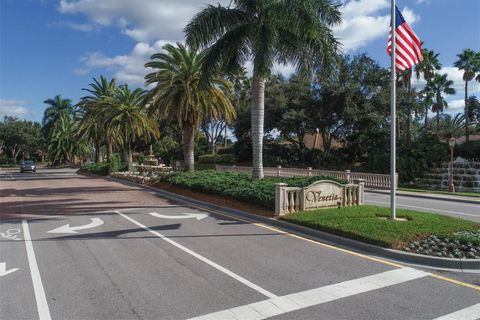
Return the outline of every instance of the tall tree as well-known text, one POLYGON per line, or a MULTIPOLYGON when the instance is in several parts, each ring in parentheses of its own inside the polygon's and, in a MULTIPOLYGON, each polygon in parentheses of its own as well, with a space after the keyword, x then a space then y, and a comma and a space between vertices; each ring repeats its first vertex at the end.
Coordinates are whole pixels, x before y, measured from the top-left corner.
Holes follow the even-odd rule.
MULTIPOLYGON (((468 112, 468 82, 474 79, 476 72, 480 71, 480 54, 470 49, 464 49, 463 52, 457 55, 458 60, 454 62, 454 66, 459 69, 464 71, 463 75, 463 79, 465 82, 465 90, 464 94, 465 107, 464 111, 465 117, 465 121, 468 125, 469 121, 468 112)), ((465 129, 466 142, 470 141, 469 140, 469 126, 466 124, 465 129)))
POLYGON ((151 117, 147 114, 146 99, 146 91, 139 88, 132 91, 127 85, 121 85, 114 92, 111 97, 105 98, 105 103, 109 108, 103 108, 104 112, 98 116, 99 124, 107 129, 107 136, 115 136, 118 144, 123 145, 123 160, 132 163, 132 145, 138 138, 148 142, 159 137, 159 131, 157 122, 155 117, 151 117))
POLYGON ((64 110, 64 111, 60 113, 59 117, 51 129, 48 141, 48 152, 51 159, 54 164, 64 163, 68 161, 73 162, 77 156, 83 156, 89 153, 89 147, 85 140, 78 139, 77 134, 79 122, 75 121, 73 114, 69 113, 64 110))
POLYGON ((274 63, 292 63, 300 74, 307 75, 313 70, 332 65, 333 58, 337 56, 338 44, 330 28, 342 22, 338 5, 329 0, 267 0, 263 1, 241 0, 232 0, 233 7, 208 6, 194 17, 185 28, 187 43, 193 47, 207 48, 204 69, 207 72, 218 67, 228 70, 234 69, 250 60, 253 61, 251 124, 253 152, 253 178, 263 179, 263 145, 264 123, 265 81, 270 74, 274 63))
POLYGON ((151 56, 151 61, 144 66, 155 70, 145 77, 147 86, 154 83, 155 87, 150 91, 149 97, 150 105, 149 114, 159 113, 161 118, 176 120, 183 131, 184 155, 186 171, 194 171, 194 146, 195 132, 203 119, 224 119, 231 122, 235 117, 235 110, 229 98, 231 87, 230 82, 214 74, 207 78, 202 78, 202 67, 204 63, 205 55, 189 48, 178 42, 176 46, 168 45, 164 47, 165 53, 158 53, 151 56))
POLYGON ((99 115, 98 113, 103 113, 107 112, 104 108, 109 106, 106 103, 106 99, 113 96, 117 88, 117 85, 115 79, 108 80, 101 75, 99 80, 93 78, 93 82, 89 84, 90 88, 82 89, 83 90, 89 92, 89 95, 82 97, 78 104, 82 118, 79 130, 79 134, 82 138, 86 138, 94 142, 96 151, 95 156, 95 162, 100 162, 100 152, 101 142, 105 140, 107 143, 107 159, 109 159, 112 153, 112 137, 107 137, 105 127, 100 126, 97 120, 99 115))
MULTIPOLYGON (((438 59, 438 53, 436 53, 432 50, 426 48, 422 48, 423 56, 423 60, 419 64, 415 65, 415 75, 418 81, 423 73, 423 79, 428 83, 432 79, 435 74, 435 72, 441 69, 442 65, 438 59)), ((428 120, 428 111, 431 104, 430 102, 431 98, 431 93, 425 90, 420 91, 424 94, 423 101, 426 102, 425 106, 425 128, 427 128, 428 120)))
POLYGON ((448 79, 446 74, 440 75, 436 73, 428 84, 429 90, 434 93, 435 101, 432 107, 432 111, 437 113, 436 119, 437 123, 437 134, 439 130, 440 112, 443 112, 444 109, 448 107, 448 104, 443 96, 444 95, 451 95, 455 94, 455 89, 451 86, 453 86, 453 81, 448 79))
POLYGON ((44 112, 42 123, 42 127, 45 135, 47 138, 50 134, 50 132, 55 124, 60 118, 62 113, 72 114, 73 110, 72 101, 69 99, 65 99, 60 96, 62 95, 56 95, 54 98, 45 100, 44 103, 48 105, 44 112))

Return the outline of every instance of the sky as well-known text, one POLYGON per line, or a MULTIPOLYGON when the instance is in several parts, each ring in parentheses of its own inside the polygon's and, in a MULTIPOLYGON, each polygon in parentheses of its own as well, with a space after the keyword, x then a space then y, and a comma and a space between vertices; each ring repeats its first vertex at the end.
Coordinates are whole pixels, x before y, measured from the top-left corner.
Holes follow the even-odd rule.
MULTIPOLYGON (((182 29, 192 16, 208 4, 228 5, 231 0, 0 0, 0 116, 9 115, 40 122, 45 108, 43 101, 58 94, 75 102, 86 93, 81 88, 87 88, 93 77, 103 75, 116 78, 119 83, 125 83, 135 87, 144 87, 143 77, 149 71, 143 66, 152 54, 160 51, 165 44, 184 40, 182 29)), ((397 0, 397 5, 426 47, 440 54, 439 58, 443 66, 442 73, 447 73, 454 82, 457 94, 446 98, 449 103, 449 113, 453 114, 463 111, 464 84, 461 71, 453 67, 456 55, 467 48, 480 52, 480 0, 397 0)), ((349 54, 366 53, 386 68, 391 64, 386 52, 386 46, 390 16, 390 0, 343 0, 341 9, 343 20, 342 24, 334 28, 334 34, 343 44, 343 52, 349 54)), ((276 66, 275 71, 288 76, 292 71, 291 66, 276 66)), ((469 88, 470 93, 480 96, 480 83, 472 82, 469 88)), ((414 85, 421 87, 422 81, 414 81, 414 85)))

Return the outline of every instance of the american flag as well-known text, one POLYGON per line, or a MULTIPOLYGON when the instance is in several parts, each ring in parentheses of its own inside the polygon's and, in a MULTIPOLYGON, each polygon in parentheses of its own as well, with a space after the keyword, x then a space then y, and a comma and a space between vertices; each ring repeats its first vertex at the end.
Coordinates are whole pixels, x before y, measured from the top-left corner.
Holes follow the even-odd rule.
MULTIPOLYGON (((396 48, 395 65, 398 70, 403 71, 408 69, 423 60, 423 55, 421 47, 421 43, 418 37, 405 20, 398 8, 399 7, 395 7, 396 15, 396 48)), ((392 37, 391 26, 390 28, 388 42, 387 53, 391 56, 392 37)))

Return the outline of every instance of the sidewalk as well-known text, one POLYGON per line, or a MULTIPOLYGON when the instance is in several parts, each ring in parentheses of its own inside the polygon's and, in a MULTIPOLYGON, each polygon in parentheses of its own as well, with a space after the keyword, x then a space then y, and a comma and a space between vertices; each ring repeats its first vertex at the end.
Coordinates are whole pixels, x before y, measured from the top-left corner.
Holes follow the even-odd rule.
MULTIPOLYGON (((416 192, 397 190, 396 194, 402 196, 418 198, 424 198, 428 199, 441 200, 458 202, 478 204, 480 205, 480 198, 471 197, 465 196, 458 196, 438 194, 433 193, 421 192, 416 192)), ((365 188, 365 192, 385 194, 390 194, 390 190, 377 189, 365 188)))

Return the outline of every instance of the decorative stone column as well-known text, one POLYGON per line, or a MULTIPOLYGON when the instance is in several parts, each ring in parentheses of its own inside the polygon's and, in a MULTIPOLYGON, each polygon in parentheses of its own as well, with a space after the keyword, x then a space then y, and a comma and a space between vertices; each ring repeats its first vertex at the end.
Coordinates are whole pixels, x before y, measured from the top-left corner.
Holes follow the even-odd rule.
POLYGON ((284 212, 285 202, 285 189, 288 185, 284 183, 276 183, 275 186, 275 212, 274 216, 277 217, 281 216, 284 212))
POLYGON ((365 179, 355 179, 354 182, 354 184, 358 185, 358 205, 360 205, 364 204, 364 195, 365 183, 365 179))

